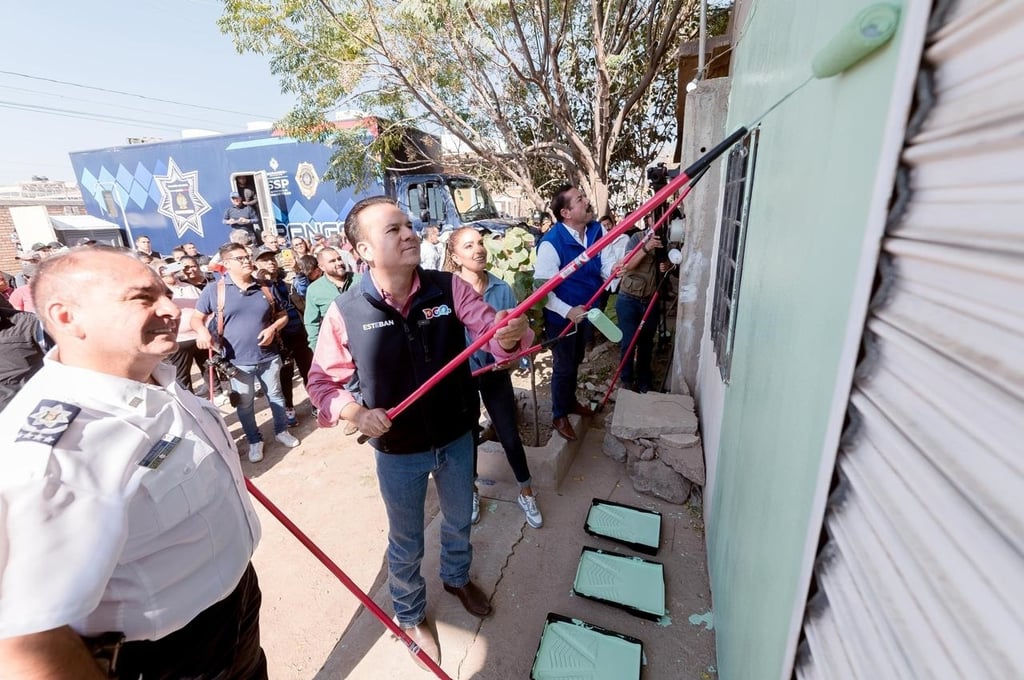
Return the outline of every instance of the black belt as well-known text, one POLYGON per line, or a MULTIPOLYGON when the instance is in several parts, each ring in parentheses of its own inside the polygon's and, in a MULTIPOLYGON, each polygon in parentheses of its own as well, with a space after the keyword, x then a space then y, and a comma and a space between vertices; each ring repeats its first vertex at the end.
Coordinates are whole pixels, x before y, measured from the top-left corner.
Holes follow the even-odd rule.
POLYGON ((227 597, 204 610, 182 628, 156 640, 124 642, 121 633, 110 633, 94 638, 83 639, 110 678, 157 680, 188 678, 192 680, 267 680, 266 659, 259 642, 259 612, 261 596, 255 571, 250 563, 234 590, 227 597))

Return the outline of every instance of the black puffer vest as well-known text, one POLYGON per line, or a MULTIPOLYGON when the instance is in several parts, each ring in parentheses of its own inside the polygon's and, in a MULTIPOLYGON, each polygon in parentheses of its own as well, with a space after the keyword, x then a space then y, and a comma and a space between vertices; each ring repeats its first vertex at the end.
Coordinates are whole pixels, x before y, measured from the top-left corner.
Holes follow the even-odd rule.
MULTIPOLYGON (((407 318, 381 300, 369 275, 365 275, 360 285, 339 296, 335 303, 344 318, 351 352, 358 372, 363 401, 367 408, 391 408, 398 404, 466 348, 465 328, 455 315, 451 273, 419 269, 420 288, 414 295, 407 318)), ((460 366, 393 420, 392 429, 383 436, 369 441, 379 451, 395 454, 420 452, 447 444, 474 428, 479 418, 478 395, 471 378, 468 362, 463 362, 460 366)))

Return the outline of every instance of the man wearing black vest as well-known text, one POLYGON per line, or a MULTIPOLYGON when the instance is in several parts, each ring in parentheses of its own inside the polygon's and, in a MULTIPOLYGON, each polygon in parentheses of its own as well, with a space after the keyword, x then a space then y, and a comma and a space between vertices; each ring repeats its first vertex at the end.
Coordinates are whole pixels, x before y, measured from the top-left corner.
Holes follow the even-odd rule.
MULTIPOLYGON (((473 429, 479 417, 479 405, 467 362, 461 365, 392 421, 385 410, 395 406, 466 348, 465 331, 475 337, 487 331, 508 312, 495 312, 467 283, 449 273, 420 269, 420 244, 407 215, 390 199, 382 196, 362 200, 354 206, 345 220, 345 234, 369 269, 359 284, 340 296, 324 315, 309 377, 308 392, 322 426, 335 426, 343 418, 369 437, 375 452, 378 478, 389 521, 389 582, 397 623, 437 662, 440 658, 438 644, 425 619, 426 587, 420 569, 424 548, 424 506, 428 477, 434 475, 442 514, 440 576, 445 590, 457 596, 468 612, 483 618, 491 611, 488 596, 469 580, 472 555, 470 536, 473 487, 473 429), (345 386, 358 369, 363 406, 355 401, 345 386)), ((533 341, 525 317, 516 317, 496 333, 485 348, 502 361, 533 341)))

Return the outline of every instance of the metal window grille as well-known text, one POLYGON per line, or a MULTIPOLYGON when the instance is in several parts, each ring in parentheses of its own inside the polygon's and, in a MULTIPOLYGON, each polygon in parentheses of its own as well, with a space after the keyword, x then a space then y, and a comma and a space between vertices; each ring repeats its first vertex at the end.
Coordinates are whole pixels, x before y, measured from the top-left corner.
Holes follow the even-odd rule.
POLYGON ((727 159, 725 188, 720 226, 719 242, 712 312, 711 337, 716 355, 716 361, 723 381, 728 383, 730 378, 732 353, 748 214, 759 129, 755 128, 751 133, 732 148, 727 159))

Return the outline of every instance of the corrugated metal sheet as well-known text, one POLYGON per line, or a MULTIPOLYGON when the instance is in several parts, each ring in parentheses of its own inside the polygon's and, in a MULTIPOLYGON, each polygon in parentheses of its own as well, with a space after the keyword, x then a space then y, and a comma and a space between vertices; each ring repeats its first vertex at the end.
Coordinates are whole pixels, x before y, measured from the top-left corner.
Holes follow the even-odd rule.
POLYGON ((918 104, 928 109, 920 128, 912 133, 902 157, 904 179, 884 244, 879 290, 865 329, 865 353, 850 399, 850 425, 838 458, 836 484, 826 515, 824 540, 815 569, 815 591, 808 605, 803 639, 794 674, 799 678, 1024 678, 1024 121, 1024 3, 974 0, 954 6, 931 36, 919 90, 918 104))

